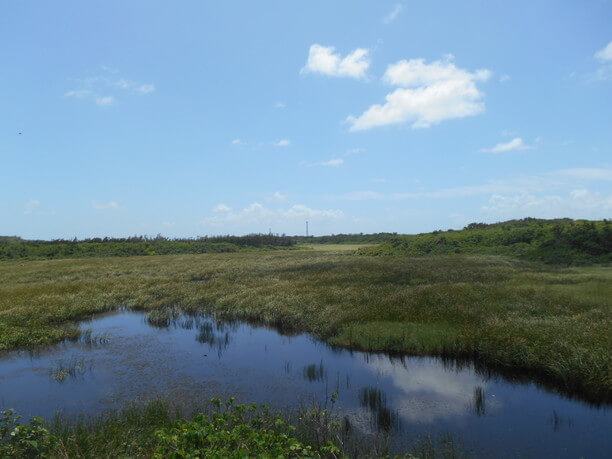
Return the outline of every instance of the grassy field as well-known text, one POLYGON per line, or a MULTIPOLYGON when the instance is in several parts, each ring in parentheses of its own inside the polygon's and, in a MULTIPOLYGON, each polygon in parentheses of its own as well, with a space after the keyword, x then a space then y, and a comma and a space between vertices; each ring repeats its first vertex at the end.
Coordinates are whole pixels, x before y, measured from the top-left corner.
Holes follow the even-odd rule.
POLYGON ((457 255, 421 257, 383 257, 357 256, 351 251, 325 250, 281 251, 35 261, 0 261, 0 350, 45 344, 78 334, 74 320, 97 312, 122 307, 164 311, 178 306, 186 311, 201 311, 306 331, 335 344, 370 350, 406 351, 410 353, 473 357, 502 369, 523 370, 550 383, 563 392, 576 392, 595 401, 610 401, 612 393, 610 314, 612 297, 612 267, 558 268, 493 256, 457 255))

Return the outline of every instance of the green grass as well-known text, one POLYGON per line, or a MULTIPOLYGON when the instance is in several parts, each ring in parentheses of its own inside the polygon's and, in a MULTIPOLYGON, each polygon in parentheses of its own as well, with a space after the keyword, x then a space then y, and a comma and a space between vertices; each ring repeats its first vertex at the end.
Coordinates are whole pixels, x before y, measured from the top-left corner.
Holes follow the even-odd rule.
POLYGON ((74 320, 114 308, 123 307, 155 311, 151 320, 164 322, 178 307, 188 312, 212 312, 227 318, 243 319, 311 333, 332 343, 369 350, 380 350, 473 358, 505 370, 521 370, 567 393, 576 393, 595 401, 610 401, 612 393, 610 314, 612 297, 612 268, 606 266, 562 268, 494 256, 446 255, 423 257, 369 257, 338 251, 301 250, 213 254, 33 261, 0 261, 0 350, 45 344, 79 335, 74 320))

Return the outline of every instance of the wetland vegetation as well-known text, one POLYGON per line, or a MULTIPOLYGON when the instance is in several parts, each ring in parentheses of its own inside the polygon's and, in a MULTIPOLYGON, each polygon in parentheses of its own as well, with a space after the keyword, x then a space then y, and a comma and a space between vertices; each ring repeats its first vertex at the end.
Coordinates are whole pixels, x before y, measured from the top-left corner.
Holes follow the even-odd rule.
MULTIPOLYGON (((522 380, 537 380, 551 390, 599 404, 608 404, 612 398, 612 379, 610 319, 612 296, 612 269, 610 265, 610 222, 535 221, 529 219, 495 225, 473 225, 464 230, 413 236, 384 235, 383 244, 354 250, 355 237, 335 238, 344 246, 320 245, 326 250, 317 250, 316 241, 279 238, 279 243, 239 244, 234 241, 193 241, 193 247, 234 247, 230 250, 201 250, 207 253, 181 253, 173 241, 71 242, 38 245, 6 239, 0 242, 1 253, 15 253, 15 247, 44 247, 44 251, 9 257, 0 263, 0 351, 41 346, 68 339, 96 345, 109 339, 81 331, 74 321, 119 308, 145 311, 151 325, 165 327, 183 314, 212 314, 216 317, 272 325, 282 330, 307 332, 331 344, 352 349, 464 358, 522 380), (87 252, 88 244, 97 247, 142 245, 144 252, 127 250, 114 258, 115 250, 96 249, 89 255, 64 254, 68 245, 87 252), (163 244, 179 251, 159 256, 163 244), (301 250, 264 250, 269 247, 301 250)), ((67 427, 52 434, 55 439, 78 438, 80 442, 94 442, 80 451, 86 456, 89 447, 123 423, 131 422, 139 431, 135 455, 151 455, 164 442, 152 432, 162 429, 172 438, 197 430, 204 431, 217 421, 206 416, 176 424, 178 417, 166 412, 157 423, 144 411, 111 418, 93 427, 67 427)), ((363 388, 362 403, 389 425, 395 414, 386 407, 384 395, 374 387, 363 388)), ((313 454, 336 454, 335 447, 283 430, 283 447, 313 448, 313 454)), ((229 333, 217 336, 212 329, 200 327, 198 341, 221 348, 229 344, 229 333)), ((58 380, 77 376, 85 367, 78 361, 57 365, 58 380)), ((317 381, 325 376, 326 370, 318 361, 303 367, 303 379, 317 381)), ((484 391, 474 389, 474 411, 485 415, 484 391)), ((249 437, 250 426, 239 430, 249 437)), ((276 432, 267 441, 277 442, 276 432)), ((34 422, 32 429, 44 428, 34 422)))

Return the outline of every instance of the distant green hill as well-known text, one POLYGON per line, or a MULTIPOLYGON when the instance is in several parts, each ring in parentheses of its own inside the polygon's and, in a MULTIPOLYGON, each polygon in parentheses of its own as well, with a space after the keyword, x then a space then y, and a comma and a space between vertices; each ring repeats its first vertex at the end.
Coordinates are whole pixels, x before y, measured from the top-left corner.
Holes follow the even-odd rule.
POLYGON ((418 255, 463 253, 503 255, 554 264, 580 264, 612 262, 612 223, 608 220, 598 221, 563 219, 546 220, 531 218, 520 219, 492 224, 471 223, 462 230, 435 231, 431 233, 395 236, 389 241, 376 246, 360 249, 358 253, 366 255, 418 255))

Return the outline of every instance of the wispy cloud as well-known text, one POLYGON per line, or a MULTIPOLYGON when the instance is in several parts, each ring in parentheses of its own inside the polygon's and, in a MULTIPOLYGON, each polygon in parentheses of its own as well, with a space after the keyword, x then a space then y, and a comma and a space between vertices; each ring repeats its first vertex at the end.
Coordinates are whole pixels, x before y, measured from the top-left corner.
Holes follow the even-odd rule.
POLYGON ((350 116, 346 119, 350 125, 350 131, 360 131, 382 126, 411 122, 413 128, 425 128, 445 120, 473 116, 484 112, 485 106, 483 101, 484 95, 477 87, 477 83, 487 81, 493 74, 488 70, 482 69, 472 72, 456 67, 453 55, 447 55, 442 59, 428 64, 422 59, 402 60, 388 67, 383 79, 387 83, 400 88, 386 95, 386 103, 373 105, 358 117, 350 116))
POLYGON ((523 139, 519 137, 516 137, 508 142, 503 143, 499 143, 494 146, 490 148, 483 148, 479 151, 490 153, 502 153, 514 151, 520 151, 524 150, 533 149, 534 147, 524 143, 523 139))
POLYGON ((601 81, 612 80, 612 40, 602 49, 598 51, 594 54, 595 59, 600 62, 600 67, 593 73, 587 76, 587 81, 594 81, 592 80, 601 81))
POLYGON ((330 159, 332 160, 318 162, 314 162, 310 163, 305 161, 300 162, 299 165, 309 167, 323 166, 324 167, 338 167, 343 165, 345 160, 341 159, 330 159))
POLYGON ((304 205, 299 204, 286 208, 280 208, 274 209, 266 207, 258 202, 255 202, 240 210, 233 210, 222 203, 214 208, 215 215, 204 218, 203 223, 205 226, 222 227, 236 231, 240 229, 247 229, 247 231, 253 231, 258 227, 267 229, 268 226, 285 227, 289 224, 299 223, 300 229, 304 220, 315 221, 333 221, 338 220, 344 217, 344 213, 340 210, 324 209, 314 209, 304 205), (217 211, 222 206, 223 211, 217 211))
POLYGON ((280 201, 283 201, 287 199, 287 195, 282 193, 278 191, 277 191, 272 195, 272 199, 280 201))
POLYGON ((609 216, 612 209, 612 196, 606 196, 599 192, 594 192, 587 189, 575 189, 566 194, 546 195, 537 195, 525 193, 510 195, 502 195, 496 194, 491 197, 486 205, 482 206, 481 210, 485 214, 496 219, 504 219, 528 216, 536 216, 546 218, 568 217, 577 218, 600 218, 604 216, 609 216))
POLYGON ((361 153, 365 151, 365 149, 361 148, 351 148, 346 151, 345 156, 349 156, 355 154, 361 153))
POLYGON ((480 184, 443 188, 432 190, 386 193, 369 190, 363 191, 356 191, 329 197, 333 199, 358 201, 365 200, 374 200, 397 201, 416 199, 440 199, 459 198, 482 195, 536 194, 556 189, 576 188, 592 181, 612 181, 612 169, 598 168, 575 168, 569 169, 556 170, 538 175, 511 177, 507 179, 490 180, 480 184))
POLYGON ((234 139, 231 142, 232 145, 244 145, 246 142, 238 138, 234 139))
POLYGON ((151 83, 141 83, 128 79, 117 77, 117 70, 102 66, 105 74, 76 80, 80 87, 75 89, 70 90, 64 93, 64 97, 93 101, 98 107, 108 107, 115 104, 119 95, 131 94, 132 95, 148 95, 155 91, 155 85, 151 83))
POLYGON ((286 103, 285 103, 281 101, 277 101, 274 106, 277 109, 282 109, 286 108, 286 103))
POLYGON ((612 62, 612 40, 611 42, 607 44, 604 48, 600 50, 595 53, 595 58, 601 61, 602 62, 612 62))
POLYGON ((41 203, 39 200, 30 200, 25 204, 24 213, 25 214, 31 214, 35 212, 40 207, 41 203))
POLYGON ((394 5, 393 9, 383 18, 383 23, 388 24, 394 21, 399 15, 402 11, 403 9, 403 5, 398 3, 394 5))
POLYGON ((554 171, 549 174, 556 176, 563 176, 575 179, 586 180, 591 180, 612 181, 612 169, 596 168, 574 168, 570 169, 566 169, 554 171))
POLYGON ((309 54, 306 65, 302 68, 301 73, 316 73, 328 76, 337 77, 349 77, 357 79, 365 78, 368 69, 370 65, 368 49, 362 48, 358 48, 353 51, 344 57, 335 52, 333 45, 328 47, 317 44, 312 44, 309 50, 309 54))
POLYGON ((118 210, 122 208, 117 202, 113 201, 109 201, 105 203, 99 203, 95 201, 92 202, 92 206, 94 209, 101 210, 118 210))
POLYGON ((95 100, 96 104, 101 107, 108 107, 112 105, 116 102, 114 97, 112 96, 105 96, 101 97, 97 97, 95 100))
POLYGON ((225 213, 233 211, 231 210, 233 209, 225 204, 221 203, 219 204, 213 208, 213 212, 218 213, 225 213))
POLYGON ((274 142, 274 146, 281 147, 286 147, 290 145, 291 144, 290 140, 286 139, 281 139, 274 142))

